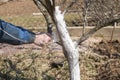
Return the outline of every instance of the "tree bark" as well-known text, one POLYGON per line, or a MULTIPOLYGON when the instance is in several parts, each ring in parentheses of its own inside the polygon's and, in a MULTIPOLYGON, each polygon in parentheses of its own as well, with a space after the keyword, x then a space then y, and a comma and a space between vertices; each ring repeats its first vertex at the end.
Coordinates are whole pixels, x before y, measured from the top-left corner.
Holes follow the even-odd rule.
POLYGON ((77 48, 75 48, 75 46, 73 42, 70 37, 70 36, 66 27, 66 24, 64 20, 64 13, 63 15, 59 9, 59 6, 56 6, 55 9, 54 15, 54 19, 58 33, 59 37, 60 37, 62 44, 63 47, 66 53, 64 53, 66 57, 67 55, 67 59, 69 63, 70 75, 70 80, 80 80, 80 75, 79 60, 79 53, 77 48))

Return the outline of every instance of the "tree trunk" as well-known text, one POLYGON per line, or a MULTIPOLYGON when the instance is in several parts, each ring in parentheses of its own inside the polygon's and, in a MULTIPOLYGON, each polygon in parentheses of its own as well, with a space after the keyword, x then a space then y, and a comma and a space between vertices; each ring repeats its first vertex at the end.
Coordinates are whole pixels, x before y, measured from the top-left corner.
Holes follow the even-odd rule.
POLYGON ((77 48, 75 48, 75 46, 71 39, 67 29, 66 26, 66 24, 64 20, 64 13, 63 15, 59 9, 59 6, 57 6, 55 7, 54 18, 54 22, 55 22, 59 37, 60 37, 62 44, 63 48, 65 51, 65 56, 67 56, 67 59, 69 63, 70 75, 70 80, 80 80, 80 74, 79 59, 79 53, 77 48))

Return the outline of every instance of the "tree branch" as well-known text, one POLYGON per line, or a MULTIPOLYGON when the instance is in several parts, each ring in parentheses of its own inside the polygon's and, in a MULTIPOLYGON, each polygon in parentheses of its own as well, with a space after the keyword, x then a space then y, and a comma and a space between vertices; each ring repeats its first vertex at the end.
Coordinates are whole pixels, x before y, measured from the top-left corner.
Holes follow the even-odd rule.
POLYGON ((77 44, 75 44, 76 47, 80 44, 86 40, 96 32, 102 28, 110 25, 114 23, 115 22, 120 22, 120 13, 119 15, 115 15, 114 18, 115 19, 109 19, 111 20, 106 19, 103 21, 98 23, 96 27, 92 29, 88 32, 83 35, 82 36, 77 42, 77 44))
POLYGON ((64 16, 67 11, 68 13, 69 8, 73 6, 73 4, 78 0, 72 0, 72 1, 66 8, 63 13, 64 16))
POLYGON ((51 34, 52 34, 52 27, 53 27, 52 23, 53 23, 48 13, 45 8, 41 8, 43 7, 41 3, 37 0, 33 0, 36 5, 43 15, 47 24, 47 32, 51 34))
POLYGON ((55 9, 55 0, 45 0, 46 6, 50 6, 46 8, 49 14, 53 17, 55 16, 53 16, 55 9))

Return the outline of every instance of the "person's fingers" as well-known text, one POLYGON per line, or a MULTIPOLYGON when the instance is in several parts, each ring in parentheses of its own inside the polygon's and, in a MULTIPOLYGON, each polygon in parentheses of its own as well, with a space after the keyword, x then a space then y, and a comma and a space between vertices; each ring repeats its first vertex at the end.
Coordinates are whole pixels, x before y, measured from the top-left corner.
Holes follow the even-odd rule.
POLYGON ((51 40, 52 39, 48 36, 45 36, 44 40, 45 38, 45 43, 49 43, 51 40))
POLYGON ((46 44, 50 42, 51 41, 51 37, 46 34, 42 34, 40 35, 36 35, 35 42, 37 44, 46 44))
POLYGON ((41 35, 43 36, 42 40, 43 38, 43 42, 48 43, 51 41, 51 37, 50 37, 46 34, 41 35))

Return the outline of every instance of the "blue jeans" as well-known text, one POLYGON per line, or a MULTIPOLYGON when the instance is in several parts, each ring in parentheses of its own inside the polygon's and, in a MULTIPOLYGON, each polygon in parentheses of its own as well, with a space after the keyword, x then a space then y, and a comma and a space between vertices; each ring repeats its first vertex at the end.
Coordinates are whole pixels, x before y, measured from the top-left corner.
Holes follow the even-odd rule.
POLYGON ((19 26, 16 26, 10 23, 6 22, 2 20, 0 20, 0 42, 4 42, 12 44, 19 44, 28 43, 32 43, 34 41, 35 35, 34 33, 30 31, 19 26))

